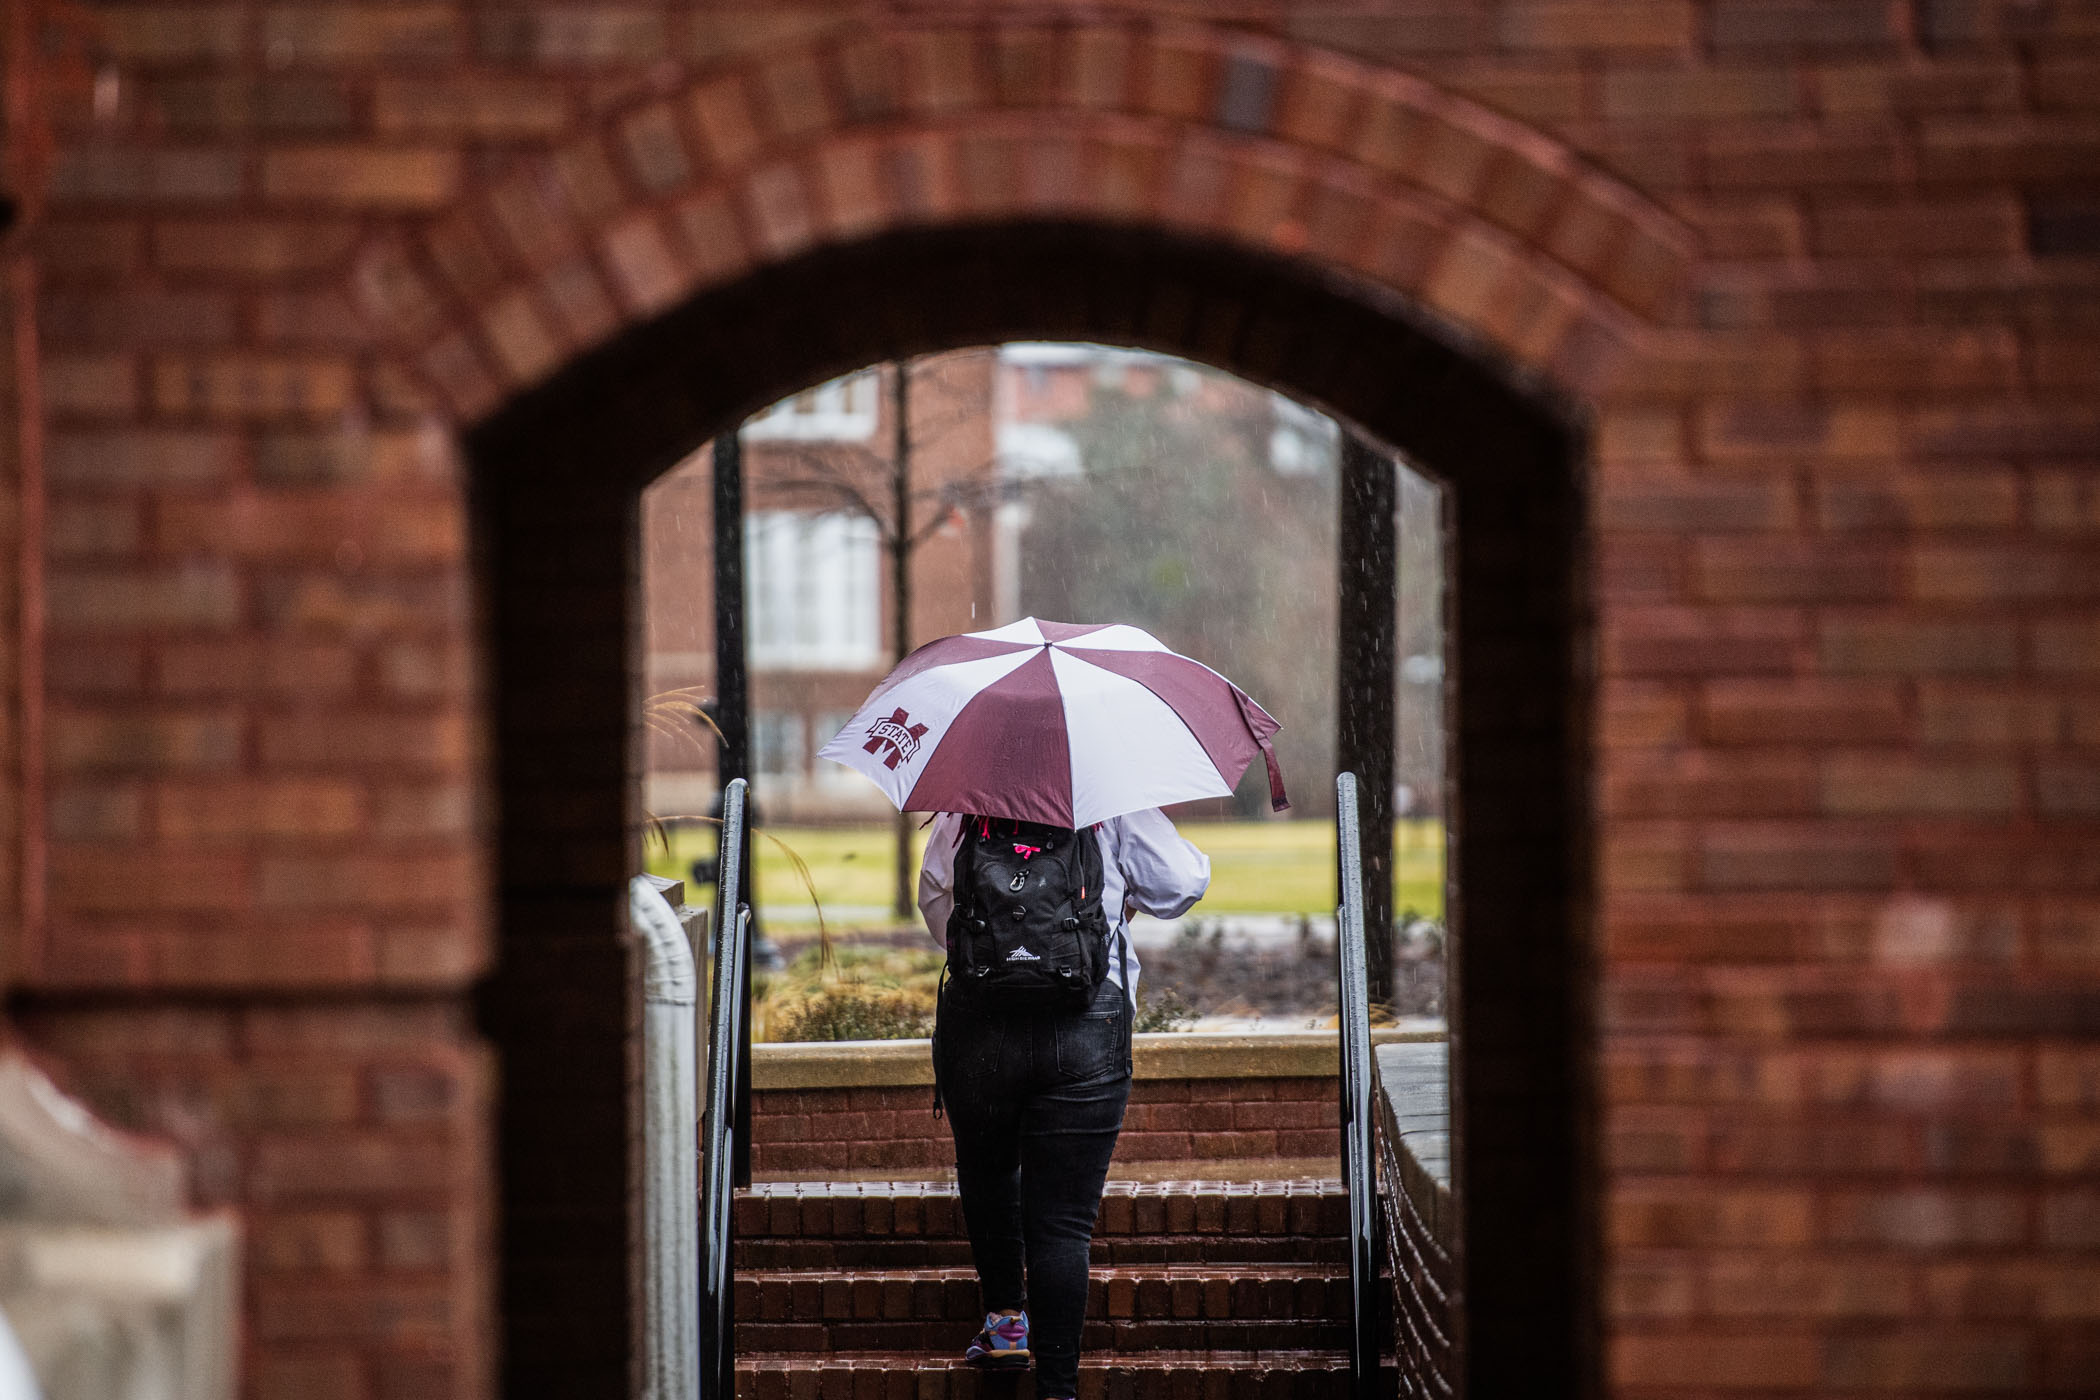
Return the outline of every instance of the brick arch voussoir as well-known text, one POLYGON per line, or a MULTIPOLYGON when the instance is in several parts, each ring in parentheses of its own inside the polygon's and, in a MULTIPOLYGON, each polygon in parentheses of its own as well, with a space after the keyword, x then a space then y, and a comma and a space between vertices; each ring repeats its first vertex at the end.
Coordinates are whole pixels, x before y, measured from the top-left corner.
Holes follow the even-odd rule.
POLYGON ((1055 219, 1157 227, 1289 255, 1405 300, 1462 340, 1580 400, 1602 387, 1642 329, 1672 314, 1693 274, 1694 240, 1666 211, 1548 137, 1421 80, 1306 47, 1200 26, 1101 22, 1056 27, 935 25, 816 35, 706 69, 607 112, 561 148, 496 176, 446 215, 368 246, 352 270, 353 291, 391 355, 469 423, 581 353, 694 294, 819 247, 911 227, 1055 219))

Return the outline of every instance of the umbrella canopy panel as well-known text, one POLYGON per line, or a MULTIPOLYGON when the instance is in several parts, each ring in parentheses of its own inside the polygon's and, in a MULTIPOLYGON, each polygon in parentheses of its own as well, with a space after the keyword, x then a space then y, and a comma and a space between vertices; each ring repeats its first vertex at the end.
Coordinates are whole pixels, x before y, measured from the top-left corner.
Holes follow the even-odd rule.
POLYGON ((899 664, 820 754, 868 775, 900 810, 968 812, 1077 827, 1167 803, 1228 796, 1257 752, 1268 760, 1273 802, 1285 803, 1270 741, 1279 724, 1228 680, 1134 626, 1059 623, 1026 618, 1002 628, 940 639, 920 648, 899 664))

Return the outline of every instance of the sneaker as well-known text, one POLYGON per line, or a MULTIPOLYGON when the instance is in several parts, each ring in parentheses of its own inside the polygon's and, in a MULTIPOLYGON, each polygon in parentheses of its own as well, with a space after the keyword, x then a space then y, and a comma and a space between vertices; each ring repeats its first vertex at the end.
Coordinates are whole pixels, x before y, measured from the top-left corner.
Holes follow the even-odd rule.
POLYGON ((987 1315, 984 1327, 966 1348, 964 1359, 970 1365, 991 1369, 1018 1368, 1030 1365, 1028 1322, 1025 1312, 1015 1316, 993 1313, 987 1315))

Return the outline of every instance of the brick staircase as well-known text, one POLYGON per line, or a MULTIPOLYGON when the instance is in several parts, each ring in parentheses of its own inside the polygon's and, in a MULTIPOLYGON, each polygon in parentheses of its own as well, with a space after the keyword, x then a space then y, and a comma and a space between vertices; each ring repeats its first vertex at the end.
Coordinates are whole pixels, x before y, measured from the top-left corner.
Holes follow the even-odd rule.
MULTIPOLYGON (((1348 1373, 1347 1201, 1337 1182, 1110 1182, 1096 1227, 1081 1384, 1082 1400, 1122 1400, 1126 1397, 1325 1397, 1340 1394, 1348 1373)), ((844 1182, 761 1185, 739 1195, 736 1205, 738 1395, 773 1400, 999 1400, 1033 1395, 1024 1376, 978 1374, 956 1359, 982 1317, 954 1187, 937 1183, 844 1182)))

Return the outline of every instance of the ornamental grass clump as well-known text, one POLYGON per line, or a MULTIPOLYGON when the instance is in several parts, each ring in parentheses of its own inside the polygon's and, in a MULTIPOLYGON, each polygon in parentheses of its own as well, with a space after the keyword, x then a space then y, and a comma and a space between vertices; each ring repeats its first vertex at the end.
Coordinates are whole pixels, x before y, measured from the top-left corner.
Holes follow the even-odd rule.
POLYGON ((1140 987, 1139 1004, 1133 1023, 1134 1031, 1140 1033, 1177 1032, 1188 1030, 1196 1023, 1200 1013, 1184 999, 1174 986, 1165 986, 1155 997, 1140 987))
POLYGON ((782 1009, 770 1030, 772 1040, 799 1042, 913 1039, 931 1036, 935 1003, 921 993, 845 983, 820 987, 790 1009, 782 1009))

